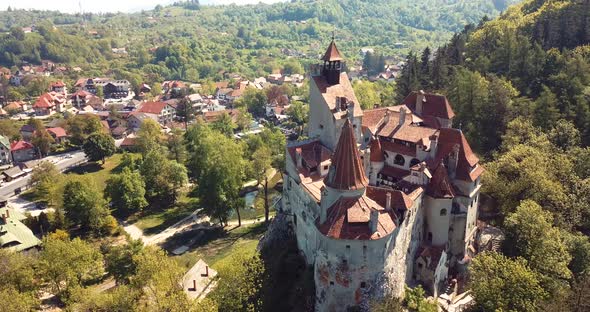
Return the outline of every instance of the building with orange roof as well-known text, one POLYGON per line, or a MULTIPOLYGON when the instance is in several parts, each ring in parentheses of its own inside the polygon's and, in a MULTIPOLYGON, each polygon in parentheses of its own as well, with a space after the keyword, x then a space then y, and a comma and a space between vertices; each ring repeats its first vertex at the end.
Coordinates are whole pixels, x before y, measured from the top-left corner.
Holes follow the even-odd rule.
POLYGON ((362 111, 346 73, 342 72, 344 58, 333 40, 311 77, 310 90, 309 140, 289 143, 287 147, 283 194, 279 212, 289 216, 298 246, 308 264, 314 268, 317 311, 343 310, 362 305, 368 294, 402 296, 406 285, 422 284, 436 297, 447 284, 449 271, 464 271, 465 259, 474 257, 481 176, 484 170, 461 130, 452 128, 454 113, 446 97, 421 91, 413 92, 399 105, 362 111))

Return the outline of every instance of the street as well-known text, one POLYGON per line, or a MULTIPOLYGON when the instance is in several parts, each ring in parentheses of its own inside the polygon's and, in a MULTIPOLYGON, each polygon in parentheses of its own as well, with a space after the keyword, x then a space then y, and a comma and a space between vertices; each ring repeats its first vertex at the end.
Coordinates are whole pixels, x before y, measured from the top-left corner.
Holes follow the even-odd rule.
MULTIPOLYGON (((49 156, 41 160, 49 161, 53 162, 60 171, 63 171, 79 164, 86 161, 86 156, 83 151, 76 151, 53 156, 49 156)), ((25 188, 28 184, 30 180, 30 173, 28 175, 10 182, 6 183, 0 187, 0 196, 10 197, 14 195, 14 191, 19 188, 25 188)))

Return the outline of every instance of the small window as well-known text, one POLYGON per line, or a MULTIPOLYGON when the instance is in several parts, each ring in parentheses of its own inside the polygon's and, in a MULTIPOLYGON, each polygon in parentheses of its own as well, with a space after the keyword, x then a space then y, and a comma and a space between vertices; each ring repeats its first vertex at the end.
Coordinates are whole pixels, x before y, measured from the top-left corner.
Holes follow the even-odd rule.
POLYGON ((332 281, 330 281, 330 285, 333 286, 334 284, 334 282, 332 281))
POLYGON ((433 237, 432 232, 429 232, 428 235, 427 239, 429 243, 430 242, 431 244, 433 237))
POLYGON ((345 259, 343 259, 342 263, 345 265, 347 265, 347 260, 345 259))
POLYGON ((355 128, 357 128, 356 124, 353 124, 353 128, 357 129, 355 128))
POLYGON ((394 164, 401 166, 404 166, 405 162, 405 160, 403 156, 399 154, 395 156, 394 160, 394 164))
POLYGON ((421 262, 418 263, 418 268, 421 269, 422 269, 423 266, 421 262))
POLYGON ((322 168, 325 170, 328 170, 329 167, 326 165, 322 168))
POLYGON ((441 208, 440 215, 441 216, 446 216, 447 214, 447 210, 443 208, 442 210, 441 208))
POLYGON ((362 289, 366 288, 366 282, 361 282, 360 286, 362 289))
POLYGON ((321 123, 319 126, 320 129, 323 129, 324 127, 321 123))

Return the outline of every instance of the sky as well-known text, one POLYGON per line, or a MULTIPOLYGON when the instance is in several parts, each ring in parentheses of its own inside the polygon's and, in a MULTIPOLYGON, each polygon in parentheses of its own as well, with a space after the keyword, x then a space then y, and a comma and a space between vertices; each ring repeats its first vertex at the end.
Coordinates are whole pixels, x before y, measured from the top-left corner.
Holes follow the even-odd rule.
MULTIPOLYGON (((136 12, 145 9, 153 9, 157 4, 166 5, 179 0, 87 0, 0 0, 0 10, 6 10, 10 5, 12 8, 27 9, 54 10, 70 13, 76 13, 80 11, 79 7, 80 3, 84 12, 92 12, 96 13, 105 12, 136 12)), ((228 4, 232 3, 241 4, 249 4, 261 2, 268 3, 282 2, 287 0, 201 0, 200 4, 228 4)))

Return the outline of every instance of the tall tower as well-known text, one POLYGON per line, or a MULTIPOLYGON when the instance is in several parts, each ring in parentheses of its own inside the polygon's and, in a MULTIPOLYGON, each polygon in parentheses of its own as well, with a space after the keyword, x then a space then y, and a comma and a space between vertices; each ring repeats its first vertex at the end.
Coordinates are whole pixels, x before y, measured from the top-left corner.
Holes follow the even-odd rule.
POLYGON ((329 85, 336 85, 340 83, 340 76, 342 68, 342 63, 343 59, 336 45, 333 36, 332 40, 329 46, 322 59, 324 63, 322 67, 322 74, 325 78, 329 85))

